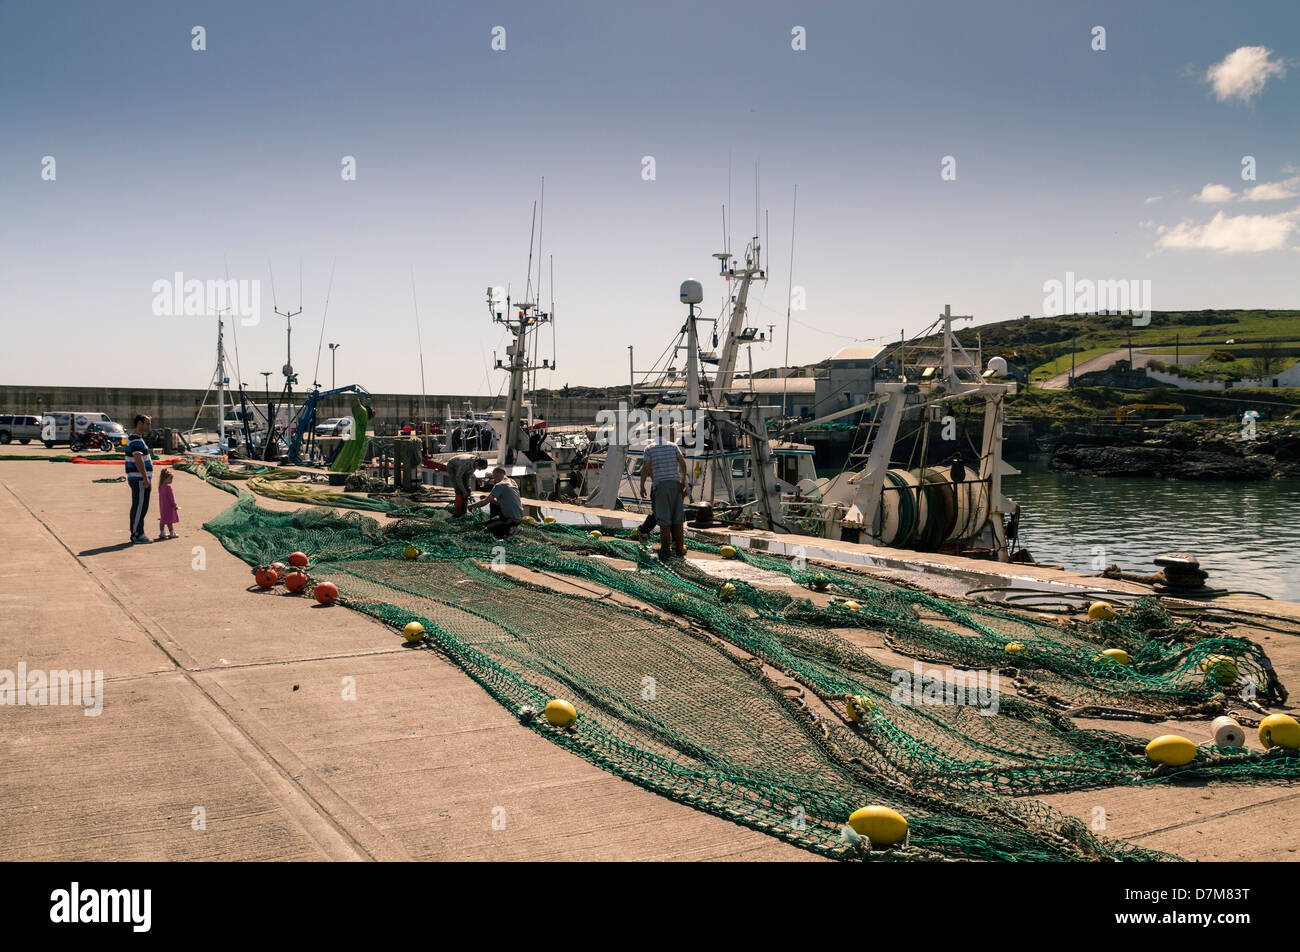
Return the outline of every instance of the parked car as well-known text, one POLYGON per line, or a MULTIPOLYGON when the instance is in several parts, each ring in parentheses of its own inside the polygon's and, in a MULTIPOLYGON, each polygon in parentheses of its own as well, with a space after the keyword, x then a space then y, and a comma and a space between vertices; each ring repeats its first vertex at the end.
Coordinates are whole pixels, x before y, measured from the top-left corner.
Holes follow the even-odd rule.
POLYGON ((41 435, 41 420, 40 416, 24 415, 0 415, 0 444, 8 444, 13 440, 17 440, 23 444, 30 443, 32 439, 39 439, 41 435))
POLYGON ((331 418, 315 426, 315 436, 320 437, 340 437, 347 438, 351 435, 352 418, 331 418))
POLYGON ((44 414, 40 437, 48 449, 59 443, 69 443, 73 436, 85 430, 91 423, 98 422, 112 423, 111 418, 106 413, 89 411, 55 411, 44 414))

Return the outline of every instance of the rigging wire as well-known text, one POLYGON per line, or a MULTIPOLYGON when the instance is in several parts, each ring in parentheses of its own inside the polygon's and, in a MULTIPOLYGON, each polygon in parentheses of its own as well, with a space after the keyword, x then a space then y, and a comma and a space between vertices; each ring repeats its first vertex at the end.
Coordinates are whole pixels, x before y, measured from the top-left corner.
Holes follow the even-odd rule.
MULTIPOLYGON (((236 375, 239 382, 239 387, 242 398, 243 385, 242 370, 240 369, 238 343, 237 342, 237 327, 238 321, 232 320, 232 341, 234 345, 236 371, 236 375)), ((228 257, 223 255, 223 262, 225 267, 226 283, 226 287, 229 288, 230 284, 228 257)))
POLYGON ((319 390, 319 368, 322 350, 324 329, 325 329, 337 258, 335 255, 331 266, 331 270, 322 317, 316 364, 313 375, 314 386, 319 390))
POLYGON ((417 342, 419 350, 419 361, 421 381, 421 426, 427 421, 427 416, 425 380, 423 360, 422 338, 418 306, 418 300, 413 264, 410 269, 417 335, 417 342))

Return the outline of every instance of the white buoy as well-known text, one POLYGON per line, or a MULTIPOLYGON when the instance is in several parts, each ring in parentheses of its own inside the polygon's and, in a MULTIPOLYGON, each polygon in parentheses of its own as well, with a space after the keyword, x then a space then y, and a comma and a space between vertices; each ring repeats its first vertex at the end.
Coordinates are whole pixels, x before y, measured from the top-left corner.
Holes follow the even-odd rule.
POLYGON ((1216 745, 1220 747, 1228 747, 1245 748, 1245 735, 1244 730, 1236 720, 1227 716, 1220 716, 1212 722, 1211 727, 1216 745))

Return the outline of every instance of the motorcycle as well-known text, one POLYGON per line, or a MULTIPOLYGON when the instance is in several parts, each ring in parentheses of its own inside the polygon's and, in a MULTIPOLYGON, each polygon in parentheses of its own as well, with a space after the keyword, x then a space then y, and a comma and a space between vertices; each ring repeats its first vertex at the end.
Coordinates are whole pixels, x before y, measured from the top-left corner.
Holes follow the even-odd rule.
POLYGON ((70 442, 72 452, 79 453, 91 450, 102 452, 112 452, 116 447, 110 437, 101 430, 91 429, 73 437, 70 442))

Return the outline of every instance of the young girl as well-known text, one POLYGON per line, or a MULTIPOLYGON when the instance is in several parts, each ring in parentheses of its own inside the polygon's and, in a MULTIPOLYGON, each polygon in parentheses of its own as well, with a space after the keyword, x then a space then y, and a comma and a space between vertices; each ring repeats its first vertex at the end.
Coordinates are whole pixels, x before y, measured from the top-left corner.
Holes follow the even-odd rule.
POLYGON ((159 495, 160 539, 176 537, 174 526, 179 520, 179 507, 176 505, 172 486, 173 474, 170 468, 163 470, 159 479, 159 495))

